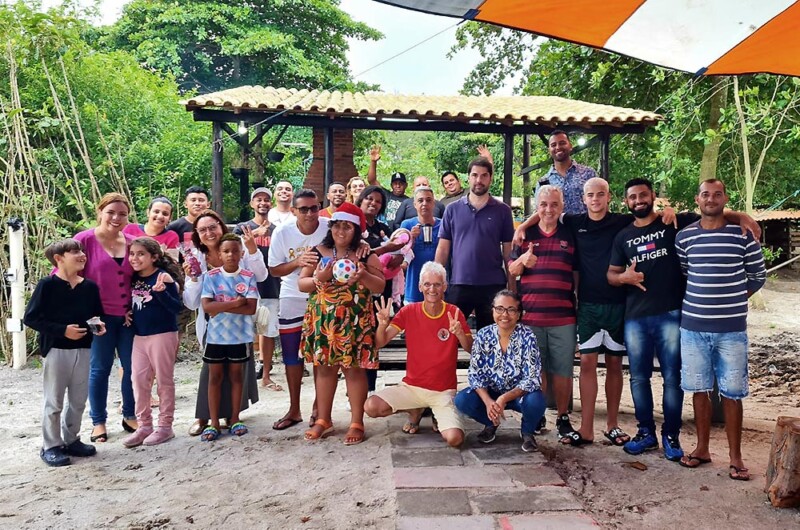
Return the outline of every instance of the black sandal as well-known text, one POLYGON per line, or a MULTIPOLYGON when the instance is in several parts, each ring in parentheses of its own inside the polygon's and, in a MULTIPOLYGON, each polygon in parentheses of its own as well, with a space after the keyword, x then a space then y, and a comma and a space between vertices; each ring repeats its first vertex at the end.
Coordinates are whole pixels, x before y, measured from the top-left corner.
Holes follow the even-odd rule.
POLYGON ((107 431, 105 431, 101 433, 96 435, 90 435, 90 441, 93 443, 97 442, 102 443, 107 442, 108 440, 108 436, 107 431))
POLYGON ((630 440, 630 436, 617 426, 612 429, 608 432, 603 432, 604 436, 615 446, 622 446, 630 440))
POLYGON ((593 440, 584 439, 578 431, 572 431, 567 434, 560 439, 560 443, 566 445, 577 447, 585 445, 593 444, 593 440))

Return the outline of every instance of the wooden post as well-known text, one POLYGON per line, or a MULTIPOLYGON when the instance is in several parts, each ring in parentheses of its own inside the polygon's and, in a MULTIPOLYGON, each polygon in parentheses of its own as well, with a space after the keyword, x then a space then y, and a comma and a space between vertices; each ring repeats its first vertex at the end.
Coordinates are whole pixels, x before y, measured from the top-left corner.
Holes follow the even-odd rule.
POLYGON ((607 181, 609 180, 609 168, 610 146, 610 135, 605 133, 601 135, 600 154, 600 176, 607 181))
POLYGON ((777 420, 766 473, 766 482, 765 491, 773 507, 786 508, 800 507, 800 418, 784 416, 780 416, 777 420))
POLYGON ((217 122, 213 122, 212 155, 212 207, 219 215, 223 216, 223 154, 222 131, 222 125, 217 122))
POLYGON ((510 133, 507 133, 503 135, 505 140, 504 151, 504 170, 503 193, 503 202, 511 206, 512 189, 513 181, 513 160, 514 138, 514 134, 510 133))
POLYGON ((323 205, 327 203, 328 186, 334 182, 334 132, 333 128, 327 127, 324 130, 324 151, 325 155, 324 166, 323 189, 323 196, 319 198, 320 201, 323 205))
MULTIPOLYGON (((523 209, 525 218, 529 217, 533 208, 532 201, 532 193, 530 172, 525 172, 523 175, 523 209)), ((531 138, 529 134, 525 134, 523 137, 523 160, 522 165, 524 169, 530 166, 531 138)))

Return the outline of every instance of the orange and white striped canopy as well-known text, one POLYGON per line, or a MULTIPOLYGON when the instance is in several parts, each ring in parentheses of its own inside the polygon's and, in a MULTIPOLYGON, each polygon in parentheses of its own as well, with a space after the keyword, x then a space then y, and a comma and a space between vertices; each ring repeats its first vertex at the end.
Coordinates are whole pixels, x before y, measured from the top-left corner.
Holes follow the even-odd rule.
POLYGON ((783 0, 411 0, 377 0, 384 3, 414 10, 484 22, 607 50, 662 66, 701 75, 731 75, 764 72, 800 76, 800 1, 783 0))

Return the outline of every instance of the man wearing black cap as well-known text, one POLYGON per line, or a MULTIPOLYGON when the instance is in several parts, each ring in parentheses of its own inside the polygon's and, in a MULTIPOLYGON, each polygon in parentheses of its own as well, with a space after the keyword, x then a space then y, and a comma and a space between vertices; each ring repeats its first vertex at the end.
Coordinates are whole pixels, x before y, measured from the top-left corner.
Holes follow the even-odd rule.
MULTIPOLYGON (((391 175, 390 185, 391 189, 387 190, 387 200, 385 212, 385 223, 390 227, 394 226, 396 215, 401 205, 409 197, 404 194, 408 185, 406 175, 400 172, 396 172, 391 175)), ((368 173, 368 185, 379 185, 377 178, 377 163, 380 159, 380 154, 381 150, 380 146, 373 146, 370 152, 370 167, 368 173)))

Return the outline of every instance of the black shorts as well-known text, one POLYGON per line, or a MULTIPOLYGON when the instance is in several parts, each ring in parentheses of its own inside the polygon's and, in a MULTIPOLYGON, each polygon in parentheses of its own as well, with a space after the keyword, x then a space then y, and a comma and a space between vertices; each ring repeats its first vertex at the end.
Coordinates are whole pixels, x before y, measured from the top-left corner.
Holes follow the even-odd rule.
POLYGON ((207 344, 203 356, 203 362, 210 364, 239 364, 248 362, 248 353, 246 344, 223 345, 211 344, 207 344))

